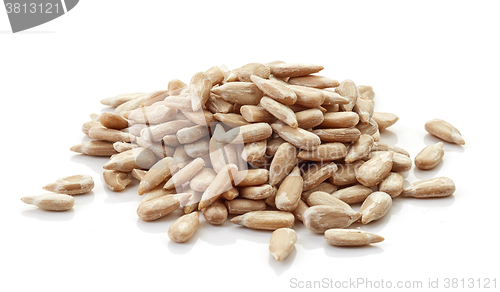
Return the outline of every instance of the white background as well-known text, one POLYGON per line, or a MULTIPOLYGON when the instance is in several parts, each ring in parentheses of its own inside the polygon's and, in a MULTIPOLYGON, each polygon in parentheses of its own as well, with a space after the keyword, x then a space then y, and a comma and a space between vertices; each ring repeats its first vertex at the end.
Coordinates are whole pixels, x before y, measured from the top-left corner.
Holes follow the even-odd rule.
POLYGON ((244 1, 82 1, 69 13, 53 21, 20 33, 12 34, 4 8, 0 8, 0 83, 2 139, 2 190, 0 208, 0 291, 161 291, 207 289, 234 291, 279 291, 289 289, 295 281, 346 281, 367 278, 372 281, 421 281, 426 288, 430 277, 444 286, 446 278, 473 279, 495 278, 500 288, 497 215, 499 206, 498 175, 498 120, 500 65, 498 2, 492 1, 244 1), (315 63, 326 67, 321 74, 340 80, 348 79, 374 87, 376 111, 395 112, 401 119, 382 135, 382 142, 392 143, 408 150, 413 158, 424 147, 439 141, 424 131, 424 123, 431 118, 440 118, 450 122, 461 131, 466 142, 464 147, 446 143, 444 161, 433 171, 410 170, 405 176, 407 184, 436 176, 448 176, 455 181, 458 190, 449 198, 424 200, 397 198, 387 216, 366 226, 353 225, 386 237, 385 242, 362 248, 340 248, 328 246, 322 236, 313 234, 298 221, 295 226, 298 236, 295 251, 283 262, 276 262, 268 253, 269 232, 250 230, 227 222, 221 227, 210 226, 200 215, 202 223, 194 238, 184 245, 170 242, 166 232, 181 210, 156 222, 146 223, 137 218, 136 209, 141 198, 136 194, 137 182, 123 193, 113 193, 106 188, 101 177, 103 165, 108 159, 80 156, 68 149, 86 139, 80 129, 91 113, 108 110, 98 101, 120 93, 164 89, 170 79, 175 78, 188 82, 194 73, 222 63, 233 69, 249 62, 269 62, 274 60, 315 63), (19 197, 44 193, 42 186, 60 177, 80 173, 93 175, 96 185, 92 193, 76 197, 74 210, 62 213, 44 212, 21 202, 19 197))

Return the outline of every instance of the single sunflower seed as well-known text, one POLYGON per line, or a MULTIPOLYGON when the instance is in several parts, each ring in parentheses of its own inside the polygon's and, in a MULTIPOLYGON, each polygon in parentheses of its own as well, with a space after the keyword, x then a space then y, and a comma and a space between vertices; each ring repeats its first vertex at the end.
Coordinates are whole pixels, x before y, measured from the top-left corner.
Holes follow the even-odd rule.
POLYGON ((386 215, 392 205, 392 200, 391 196, 384 192, 378 191, 370 194, 363 203, 360 208, 360 212, 362 215, 361 222, 364 224, 368 224, 368 223, 379 219, 386 215))
POLYGON ((290 228, 280 228, 275 230, 271 235, 269 246, 269 251, 275 260, 280 261, 284 260, 290 253, 293 249, 297 240, 297 236, 295 231, 290 228))
POLYGON ((72 196, 64 194, 56 193, 50 193, 34 196, 30 196, 22 197, 21 199, 24 203, 34 205, 41 209, 49 211, 66 211, 72 209, 75 200, 72 196))
POLYGON ((461 133, 453 126, 449 123, 443 120, 439 119, 433 119, 425 122, 425 130, 430 133, 430 134, 450 143, 454 143, 459 145, 463 145, 466 143, 462 137, 461 133))
POLYGON ((73 195, 77 195, 87 193, 91 191, 94 187, 94 181, 90 175, 71 175, 73 176, 68 176, 57 179, 56 181, 46 185, 43 188, 44 190, 62 194, 73 195))
POLYGON ((401 197, 427 198, 440 197, 444 197, 452 195, 456 189, 454 182, 450 178, 444 177, 439 177, 426 180, 419 181, 412 184, 401 193, 401 197))
POLYGON ((380 242, 384 240, 383 237, 373 233, 366 232, 361 230, 349 229, 330 229, 324 232, 325 238, 328 244, 335 246, 362 246, 380 242))
POLYGON ((199 214, 197 211, 184 215, 179 218, 169 227, 168 231, 168 235, 171 240, 177 243, 183 243, 187 241, 192 238, 199 226, 199 214))
POLYGON ((428 146, 421 150, 417 156, 416 156, 414 161, 416 166, 420 169, 427 170, 431 169, 437 166, 441 162, 444 155, 443 144, 441 141, 433 145, 428 146))

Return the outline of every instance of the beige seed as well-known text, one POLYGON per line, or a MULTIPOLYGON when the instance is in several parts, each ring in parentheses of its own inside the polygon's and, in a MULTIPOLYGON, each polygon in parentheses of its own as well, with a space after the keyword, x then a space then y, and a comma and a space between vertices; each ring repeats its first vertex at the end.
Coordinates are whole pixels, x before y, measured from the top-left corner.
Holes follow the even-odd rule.
POLYGON ((211 168, 206 167, 201 170, 190 180, 189 184, 190 188, 194 190, 199 192, 203 192, 210 184, 216 176, 216 172, 211 168))
POLYGON ((177 120, 175 121, 171 121, 161 124, 146 128, 141 131, 141 138, 147 141, 156 141, 161 140, 165 136, 171 134, 175 134, 177 131, 186 127, 194 126, 193 122, 189 120, 177 120))
POLYGON ((103 168, 109 170, 115 170, 123 172, 129 172, 136 168, 141 169, 148 169, 156 162, 156 158, 152 151, 147 148, 135 148, 115 155, 105 164, 104 164, 103 168))
POLYGON ((210 93, 209 99, 207 101, 205 105, 207 110, 215 114, 216 113, 228 113, 233 111, 233 104, 225 100, 221 97, 213 93, 210 93))
POLYGON ((303 176, 304 182, 303 191, 309 190, 317 186, 324 181, 334 173, 338 169, 335 163, 331 162, 331 163, 313 165, 305 172, 303 176))
POLYGON ((297 128, 298 126, 297 118, 294 112, 290 108, 283 104, 277 101, 266 96, 264 96, 260 101, 261 108, 263 108, 274 116, 281 121, 293 128, 297 128))
POLYGON ((334 206, 343 208, 352 209, 348 204, 337 198, 325 192, 319 191, 317 191, 310 194, 307 199, 307 203, 310 207, 319 205, 323 205, 334 206))
POLYGON ((229 221, 232 223, 244 226, 248 228, 266 230, 275 230, 281 228, 290 228, 294 226, 295 217, 290 212, 278 211, 252 211, 239 216, 234 217, 229 221))
POLYGON ((337 186, 336 186, 329 182, 325 181, 326 182, 323 182, 317 186, 307 191, 302 192, 302 194, 301 196, 304 201, 307 201, 308 197, 314 192, 319 191, 324 192, 328 194, 331 194, 337 190, 337 186))
POLYGON ((444 197, 452 195, 455 191, 456 188, 454 182, 450 178, 444 177, 439 177, 426 180, 419 181, 412 184, 401 193, 401 197, 427 198, 440 197, 444 197))
POLYGON ((302 223, 303 221, 303 215, 305 212, 309 207, 302 199, 300 199, 297 206, 292 212, 296 219, 301 221, 302 223))
POLYGON ((91 176, 87 175, 71 175, 73 176, 68 176, 57 179, 55 182, 48 184, 43 187, 44 190, 59 193, 61 194, 74 195, 82 194, 90 192, 94 187, 94 182, 91 176))
MULTIPOLYGON (((140 203, 141 204, 148 201, 164 196, 170 195, 174 195, 176 194, 176 190, 167 190, 163 188, 163 184, 147 192, 145 192, 140 203)), ((187 201, 191 201, 191 197, 188 198, 187 201)))
POLYGON ((110 156, 118 153, 113 146, 113 143, 105 141, 91 140, 93 141, 86 142, 72 146, 70 149, 72 151, 83 154, 93 156, 110 156))
POLYGON ((210 79, 212 86, 214 86, 223 82, 224 78, 224 72, 221 67, 220 69, 218 66, 214 66, 205 71, 205 75, 210 79))
POLYGON ((353 142, 358 140, 361 134, 359 130, 355 128, 340 128, 336 129, 319 129, 311 131, 323 141, 326 142, 353 142))
POLYGON ((392 200, 391 196, 384 192, 378 191, 370 194, 363 203, 360 208, 360 212, 362 216, 361 222, 364 224, 368 224, 368 223, 379 219, 386 215, 392 205, 392 200))
POLYGON ((136 92, 138 93, 132 93, 120 94, 116 96, 112 97, 106 98, 100 101, 102 103, 101 104, 109 106, 115 108, 122 104, 127 102, 138 97, 145 95, 147 93, 140 92, 136 92))
POLYGON ((250 124, 239 114, 231 113, 223 114, 219 113, 215 113, 217 114, 214 114, 214 118, 218 121, 219 121, 232 128, 248 125, 250 124))
POLYGON ((286 143, 286 141, 281 138, 279 136, 275 138, 274 137, 270 137, 267 142, 266 149, 266 155, 270 156, 271 157, 275 156, 275 154, 281 144, 286 143))
POLYGON ((239 196, 239 192, 237 188, 233 187, 228 190, 224 192, 221 194, 221 198, 225 199, 226 200, 233 200, 239 196))
POLYGON ((280 137, 291 144, 300 149, 307 150, 311 150, 321 144, 321 140, 317 135, 306 130, 300 128, 296 128, 296 129, 280 123, 274 123, 270 125, 274 131, 278 133, 280 137))
POLYGON ((410 155, 407 151, 402 148, 384 143, 380 142, 374 142, 372 149, 372 151, 391 151, 395 152, 400 153, 409 157, 410 157, 410 155))
POLYGON ((212 93, 216 94, 221 97, 225 100, 233 104, 252 105, 258 105, 261 99, 264 94, 254 83, 250 82, 231 82, 223 84, 225 85, 212 88, 212 93))
POLYGON ((269 174, 270 172, 266 169, 249 169, 247 170, 243 170, 238 172, 234 177, 234 181, 235 185, 240 187, 261 185, 268 182, 269 178, 269 174))
POLYGON ((98 121, 105 127, 109 129, 114 129, 118 130, 122 129, 127 128, 129 124, 128 121, 121 116, 115 113, 108 112, 104 112, 99 116, 98 121))
POLYGON ((139 137, 142 130, 149 127, 145 124, 135 124, 127 128, 122 130, 123 132, 128 133, 134 136, 139 137))
POLYGON ((384 192, 388 194, 393 198, 398 197, 404 189, 404 177, 400 174, 395 172, 391 172, 386 178, 379 183, 378 187, 378 191, 380 191, 384 192))
POLYGON ((181 110, 182 114, 189 120, 193 122, 194 124, 203 126, 205 127, 211 123, 216 122, 218 122, 217 121, 214 116, 211 112, 205 109, 201 110, 199 110, 194 112, 190 110, 181 110))
POLYGON ((256 123, 238 127, 232 129, 227 132, 217 136, 216 140, 223 143, 229 143, 238 144, 249 143, 263 140, 269 138, 272 134, 273 129, 266 123, 256 123))
POLYGON ((224 203, 219 199, 215 201, 210 205, 202 210, 202 213, 206 221, 213 225, 222 225, 226 220, 228 216, 228 211, 224 203))
POLYGON ((178 130, 176 134, 177 140, 182 144, 186 144, 194 142, 202 138, 207 136, 209 134, 208 130, 206 126, 196 125, 197 126, 188 127, 178 130))
POLYGON ((170 177, 173 173, 177 171, 178 166, 177 161, 173 158, 169 157, 165 157, 157 162, 150 168, 142 179, 139 185, 138 190, 139 195, 142 195, 147 192, 153 189, 161 184, 170 177))
POLYGON ((191 196, 192 195, 184 193, 186 194, 168 195, 164 195, 144 201, 143 199, 139 205, 137 211, 138 217, 144 221, 153 221, 163 217, 176 210, 182 205, 188 201, 191 196))
POLYGON ((443 144, 441 141, 433 145, 425 147, 415 158, 415 165, 419 168, 424 170, 428 170, 433 168, 437 166, 441 161, 444 155, 443 144))
POLYGON ((24 203, 34 205, 41 209, 49 211, 66 211, 71 209, 74 205, 75 200, 72 196, 64 194, 54 193, 45 194, 34 196, 30 196, 22 197, 21 199, 24 203))
POLYGON ((187 182, 191 179, 204 167, 205 163, 202 158, 196 158, 196 159, 187 164, 187 165, 174 174, 172 176, 166 183, 163 188, 167 189, 180 188, 183 184, 187 182))
POLYGON ((361 214, 350 209, 345 208, 341 207, 324 205, 319 205, 308 208, 303 215, 303 222, 306 227, 310 230, 316 233, 323 233, 327 230, 333 228, 345 228, 351 225, 352 223, 357 221, 361 216, 361 214))
POLYGON ((192 106, 192 110, 196 112, 204 106, 207 101, 209 97, 212 86, 212 82, 208 76, 203 72, 198 72, 192 76, 189 88, 192 106))
POLYGON ((263 108, 259 106, 249 105, 245 105, 240 108, 241 117, 242 116, 247 122, 252 123, 264 122, 267 123, 273 123, 276 119, 275 117, 263 108))
POLYGON ((357 113, 360 117, 360 121, 365 124, 368 124, 374 113, 374 102, 371 100, 364 99, 358 98, 356 101, 353 111, 357 113))
POLYGON ((361 98, 366 99, 374 99, 374 94, 373 89, 371 86, 365 85, 358 85, 357 87, 360 94, 361 98))
POLYGON ((179 145, 175 150, 173 156, 174 162, 177 166, 178 168, 182 168, 186 165, 193 160, 186 152, 184 148, 184 145, 179 145))
POLYGON ((330 88, 339 86, 339 82, 336 80, 327 77, 315 75, 306 75, 308 76, 295 77, 291 77, 288 81, 289 84, 317 88, 321 89, 322 88, 330 88))
POLYGON ((295 104, 303 106, 309 108, 313 108, 321 106, 325 101, 325 95, 320 90, 313 88, 303 86, 295 85, 288 85, 288 88, 292 90, 297 95, 297 99, 295 104))
POLYGON ((345 162, 348 163, 352 163, 363 158, 364 157, 369 154, 372 148, 374 141, 374 140, 371 136, 364 134, 360 136, 360 137, 357 141, 350 146, 349 151, 345 157, 345 162))
POLYGON ((359 185, 350 186, 336 191, 332 193, 332 196, 348 204, 353 204, 362 203, 373 191, 371 188, 363 186, 358 184, 359 185))
POLYGON ((239 188, 239 197, 247 199, 256 200, 263 200, 271 196, 276 193, 276 189, 272 186, 268 184, 264 184, 256 186, 251 186, 243 187, 239 188))
POLYGON ((313 128, 321 124, 324 120, 323 112, 321 110, 317 109, 311 109, 307 110, 301 111, 295 113, 296 119, 298 123, 298 127, 302 128, 303 129, 313 128))
POLYGON ((184 205, 183 209, 185 214, 188 214, 198 210, 198 205, 200 201, 202 196, 202 192, 198 192, 189 188, 190 187, 186 187, 182 189, 182 192, 186 193, 191 195, 191 196, 184 205))
POLYGON ((121 172, 113 170, 104 170, 103 173, 103 178, 108 188, 112 191, 118 192, 123 190, 130 184, 132 180, 129 174, 130 173, 121 172))
POLYGON ((320 92, 324 95, 325 99, 322 105, 324 106, 331 105, 335 105, 339 106, 342 104, 346 104, 351 103, 349 99, 342 96, 336 92, 329 89, 321 89, 320 92))
POLYGON ((344 111, 351 111, 354 107, 358 98, 359 98, 359 93, 357 88, 355 84, 352 80, 347 79, 347 80, 342 81, 339 86, 335 88, 335 92, 348 99, 350 103, 340 105, 340 109, 344 111))
POLYGON ((133 169, 130 173, 131 176, 136 179, 140 181, 142 181, 145 176, 147 173, 147 171, 139 169, 133 169))
POLYGON ((361 160, 359 160, 353 163, 339 164, 337 165, 338 169, 337 170, 332 176, 329 180, 335 185, 340 186, 350 185, 353 184, 357 183, 356 174, 356 170, 365 162, 361 160))
POLYGON ((125 114, 126 118, 132 121, 137 123, 154 125, 155 124, 161 124, 170 121, 176 116, 177 110, 173 108, 170 108, 162 104, 161 105, 155 106, 142 107, 129 112, 125 114))
POLYGON ((303 76, 311 74, 316 73, 324 69, 324 67, 318 65, 303 63, 279 63, 281 64, 276 64, 271 68, 271 72, 274 76, 281 77, 296 77, 303 76))
POLYGON ((229 144, 225 144, 217 141, 216 138, 226 133, 224 129, 221 124, 217 124, 210 140, 209 146, 210 154, 209 153, 211 163, 214 171, 218 173, 226 164, 238 164, 238 158, 236 150, 235 145, 229 144))
POLYGON ((292 170, 296 164, 297 150, 294 146, 289 143, 285 142, 280 145, 272 159, 271 164, 269 170, 269 184, 273 186, 281 182, 292 170))
POLYGON ((89 132, 91 128, 96 127, 100 128, 104 128, 101 123, 95 120, 91 120, 93 121, 89 121, 83 124, 81 128, 82 132, 86 135, 89 136, 89 132))
POLYGON ((303 185, 303 179, 300 173, 300 169, 296 166, 290 173, 289 175, 285 177, 278 189, 275 198, 275 205, 277 209, 284 211, 293 211, 297 206, 301 197, 303 185))
POLYGON ((184 149, 187 155, 191 157, 192 158, 200 158, 209 155, 210 151, 210 141, 208 137, 204 137, 204 138, 198 140, 194 142, 188 144, 184 144, 184 149))
POLYGON ((237 70, 237 74, 239 81, 244 82, 251 82, 251 80, 250 76, 253 75, 257 76, 264 79, 268 79, 270 75, 270 68, 267 66, 263 64, 259 63, 250 63, 243 66, 237 70))
MULTIPOLYGON (((136 148, 140 147, 139 145, 125 142, 114 142, 116 143, 112 143, 114 149, 116 150, 114 154, 120 153, 123 152, 136 148)), ((104 142, 107 143, 111 143, 109 142, 104 142)))
POLYGON ((426 122, 425 125, 425 130, 431 134, 443 140, 448 142, 453 143, 460 145, 464 145, 466 143, 462 137, 460 132, 453 126, 449 123, 443 120, 439 119, 434 119, 426 122))
POLYGON ((191 97, 188 93, 184 93, 180 95, 173 95, 166 97, 162 103, 165 106, 173 109, 180 110, 192 110, 192 102, 191 97))
POLYGON ((242 155, 242 159, 249 162, 257 160, 263 157, 265 154, 267 144, 267 140, 263 140, 259 141, 245 144, 244 151, 243 149, 242 155))
POLYGON ((181 144, 177 138, 178 137, 174 134, 169 134, 171 135, 166 135, 162 138, 163 144, 167 146, 176 148, 177 147, 181 144))
POLYGON ((166 90, 159 90, 157 91, 156 91, 144 94, 137 97, 116 107, 114 112, 118 114, 122 114, 125 112, 133 110, 141 107, 142 106, 146 106, 147 101, 153 101, 162 100, 169 96, 169 92, 166 90))
POLYGON ((300 151, 297 156, 298 158, 311 161, 327 161, 336 160, 345 157, 347 153, 347 149, 345 145, 341 143, 326 143, 318 146, 313 150, 305 151, 307 150, 300 151))
POLYGON ((323 128, 348 128, 353 127, 357 125, 359 121, 359 115, 353 112, 329 112, 324 114, 324 120, 319 126, 323 128))
POLYGON ((290 228, 281 228, 274 231, 271 236, 269 246, 269 251, 275 260, 280 261, 284 260, 290 254, 294 247, 297 240, 296 232, 290 228))
POLYGON ((191 212, 193 213, 183 215, 179 218, 169 227, 168 231, 168 235, 171 240, 177 243, 182 243, 186 242, 191 239, 198 228, 199 224, 199 212, 191 212))
POLYGON ((360 123, 357 124, 356 127, 360 132, 362 134, 372 135, 376 134, 378 130, 378 126, 374 119, 372 118, 371 117, 368 124, 360 123))
POLYGON ((363 231, 359 230, 349 229, 330 229, 325 232, 325 238, 328 244, 335 246, 362 246, 383 241, 384 239, 383 237, 376 234, 363 231))
POLYGON ((103 127, 93 127, 89 129, 88 133, 89 137, 93 139, 106 141, 111 142, 131 142, 135 141, 135 136, 131 135, 133 134, 123 132, 118 130, 105 128, 103 127))
POLYGON ((167 87, 168 91, 180 90, 186 88, 187 86, 187 84, 178 79, 173 79, 169 81, 167 87))
MULTIPOLYGON (((412 160, 407 156, 400 153, 394 152, 393 153, 393 162, 392 171, 395 172, 405 172, 410 170, 412 166, 412 160)), ((371 158, 382 155, 387 152, 383 151, 372 151, 369 155, 370 159, 371 158)))
POLYGON ((231 188, 231 181, 236 175, 238 170, 236 165, 233 164, 229 164, 219 171, 217 175, 212 182, 208 187, 203 194, 200 202, 198 207, 199 211, 208 206, 220 196, 224 192, 231 188))
POLYGON ((378 156, 372 158, 363 164, 357 169, 356 173, 356 177, 359 182, 365 186, 370 187, 375 186, 388 176, 391 171, 393 163, 393 152, 390 151, 378 156))
POLYGON ((383 130, 391 126, 396 123, 399 119, 400 118, 396 115, 391 113, 378 112, 374 112, 376 113, 373 113, 373 118, 377 124, 379 129, 379 130, 383 130))
POLYGON ((275 80, 269 80, 261 78, 254 75, 250 77, 250 78, 253 83, 266 95, 279 102, 285 105, 291 105, 295 103, 297 99, 295 92, 282 83, 275 80))
POLYGON ((253 200, 240 198, 236 198, 236 199, 225 201, 225 204, 228 210, 228 214, 239 215, 244 214, 250 212, 257 211, 261 211, 265 210, 266 206, 266 203, 262 200, 253 200))

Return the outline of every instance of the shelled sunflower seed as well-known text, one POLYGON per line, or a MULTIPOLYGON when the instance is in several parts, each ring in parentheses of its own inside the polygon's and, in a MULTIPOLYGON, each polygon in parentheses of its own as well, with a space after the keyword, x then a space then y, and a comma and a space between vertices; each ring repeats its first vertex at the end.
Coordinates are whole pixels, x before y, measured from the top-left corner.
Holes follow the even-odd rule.
MULTIPOLYGON (((170 227, 168 234, 174 242, 184 242, 190 239, 201 226, 198 219, 199 209, 208 223, 222 226, 226 220, 253 229, 274 230, 269 250, 278 261, 287 256, 295 243, 296 236, 292 229, 297 219, 313 232, 324 233, 330 245, 363 245, 382 241, 383 237, 361 231, 334 232, 333 229, 346 228, 358 221, 367 224, 382 217, 390 211, 392 200, 398 196, 420 198, 448 196, 456 189, 448 177, 415 184, 405 190, 403 173, 411 169, 412 162, 407 151, 397 146, 380 142, 380 133, 400 120, 396 114, 375 111, 375 95, 371 86, 357 85, 351 80, 340 81, 316 74, 324 70, 321 65, 276 61, 269 63, 251 63, 230 71, 225 65, 195 73, 188 84, 174 78, 166 85, 167 89, 148 93, 130 93, 104 99, 101 103, 115 108, 114 112, 91 116, 92 120, 82 125, 82 131, 94 140, 71 147, 72 151, 93 156, 110 156, 110 161, 104 165, 103 177, 110 190, 119 191, 126 188, 132 178, 140 180, 138 192, 143 198, 137 209, 138 217, 145 221, 156 220, 182 207, 185 214, 170 227), (362 203, 360 212, 354 211, 351 205, 362 203)), ((464 144, 457 129, 442 120, 434 120, 426 123, 426 130, 438 137, 454 143, 464 144)), ((415 162, 429 169, 439 162, 442 155, 431 156, 426 149, 415 162)))

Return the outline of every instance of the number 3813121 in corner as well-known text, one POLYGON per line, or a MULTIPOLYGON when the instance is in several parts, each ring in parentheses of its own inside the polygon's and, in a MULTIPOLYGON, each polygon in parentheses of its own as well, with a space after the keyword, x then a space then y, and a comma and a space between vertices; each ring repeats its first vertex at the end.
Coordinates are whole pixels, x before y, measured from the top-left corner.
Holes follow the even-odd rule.
POLYGON ((10 2, 5 4, 6 10, 8 14, 14 13, 15 14, 50 14, 52 13, 59 14, 60 11, 62 11, 62 7, 60 7, 59 3, 24 3, 10 2))
POLYGON ((444 288, 487 288, 485 289, 491 288, 496 289, 497 287, 497 279, 495 278, 445 278, 444 281, 444 288))

